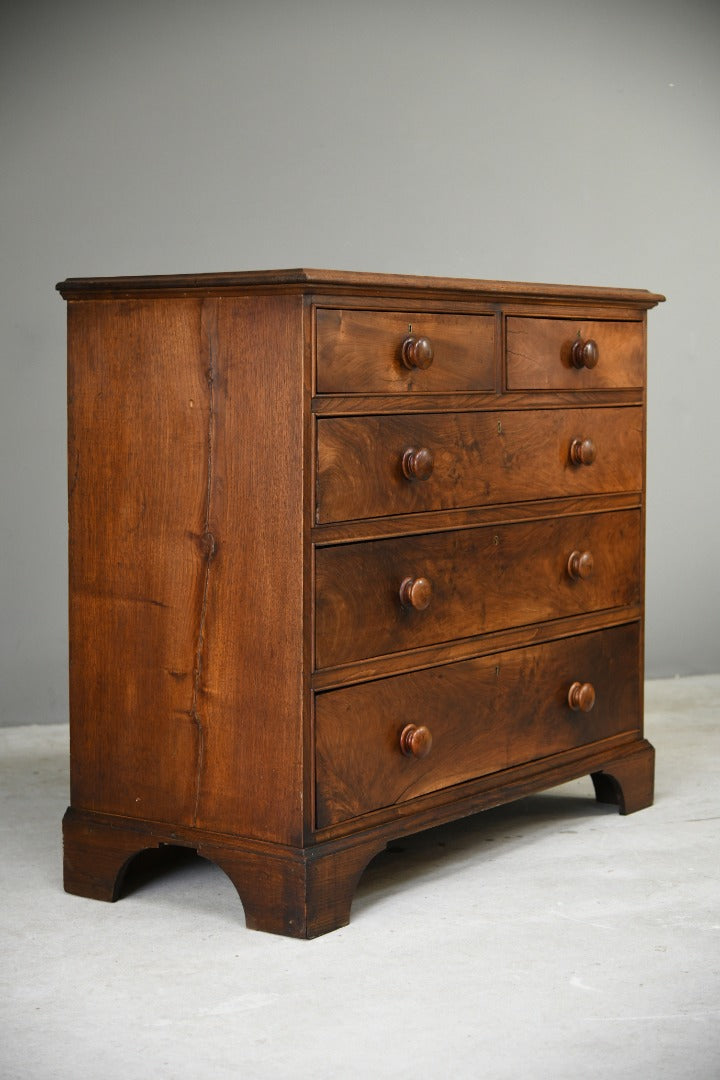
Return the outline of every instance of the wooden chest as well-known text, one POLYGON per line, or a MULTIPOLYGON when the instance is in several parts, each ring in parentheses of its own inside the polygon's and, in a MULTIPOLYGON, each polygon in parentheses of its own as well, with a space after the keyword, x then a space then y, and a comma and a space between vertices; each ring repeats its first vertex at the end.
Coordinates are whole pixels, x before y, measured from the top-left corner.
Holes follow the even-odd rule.
POLYGON ((65 886, 72 893, 108 900, 118 898, 126 868, 138 851, 172 845, 192 848, 224 868, 240 892, 248 927, 306 938, 346 924, 360 873, 388 841, 589 773, 598 797, 629 813, 652 802, 654 754, 642 731, 645 390, 645 313, 663 297, 639 291, 295 270, 194 276, 72 279, 57 286, 69 304, 69 390, 71 805, 64 818, 65 886))

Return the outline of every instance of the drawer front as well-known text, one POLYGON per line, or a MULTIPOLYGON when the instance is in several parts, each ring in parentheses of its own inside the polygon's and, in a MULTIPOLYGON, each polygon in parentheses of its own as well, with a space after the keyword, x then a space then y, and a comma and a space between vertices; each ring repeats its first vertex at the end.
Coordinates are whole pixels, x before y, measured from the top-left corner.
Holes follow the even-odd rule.
POLYGON ((493 315, 481 316, 357 310, 317 309, 316 318, 317 393, 379 393, 492 391, 495 387, 495 319, 493 315))
POLYGON ((625 732, 640 729, 639 630, 634 624, 561 640, 316 695, 316 802, 318 827, 327 826, 440 789, 625 732), (424 731, 416 735, 410 725, 428 730, 433 742, 426 757, 418 758, 411 751, 428 749, 424 731), (574 702, 576 708, 569 707, 569 692, 576 683, 574 702), (594 690, 594 705, 586 712, 591 697, 588 685, 594 690))
POLYGON ((542 390, 549 389, 578 390, 624 388, 636 388, 644 385, 644 362, 645 348, 643 323, 637 322, 586 321, 508 317, 506 326, 507 382, 509 390, 542 390))
POLYGON ((316 520, 321 523, 542 498, 641 490, 643 472, 643 415, 640 407, 441 414, 328 418, 318 420, 318 456, 316 520), (578 463, 577 456, 594 459, 588 464, 578 463))
POLYGON ((641 544, 640 512, 633 510, 374 541, 319 549, 316 554, 316 667, 321 668, 487 632, 591 611, 641 603, 641 544))

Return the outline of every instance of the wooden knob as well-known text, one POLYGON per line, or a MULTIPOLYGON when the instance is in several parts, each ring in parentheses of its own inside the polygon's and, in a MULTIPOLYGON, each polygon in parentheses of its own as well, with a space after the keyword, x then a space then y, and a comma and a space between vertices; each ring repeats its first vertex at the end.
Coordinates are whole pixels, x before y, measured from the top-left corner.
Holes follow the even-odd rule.
POLYGON ((432 345, 429 339, 425 337, 408 336, 402 343, 401 355, 403 363, 406 367, 411 369, 415 368, 426 369, 432 364, 434 354, 432 345))
POLYGON ((581 439, 577 438, 572 441, 570 448, 570 459, 573 464, 578 465, 590 465, 594 462, 596 454, 595 443, 589 438, 581 439))
POLYGON ((430 730, 425 726, 417 726, 413 724, 408 724, 403 729, 400 735, 400 747, 403 754, 408 757, 412 756, 419 759, 425 758, 430 752, 432 745, 432 736, 430 730))
POLYGON ((570 577, 575 580, 586 579, 591 576, 594 566, 593 554, 589 551, 582 552, 577 550, 571 553, 568 559, 567 566, 567 571, 570 577))
POLYGON ((430 581, 423 577, 416 578, 408 577, 402 581, 399 592, 401 604, 405 607, 411 607, 418 611, 426 609, 429 605, 432 597, 432 587, 430 581))
POLYGON ((424 447, 417 449, 408 449, 403 453, 402 462, 402 471, 407 479, 423 481, 427 480, 433 472, 434 464, 434 453, 429 449, 424 447))
POLYGON ((597 344, 594 340, 590 339, 584 342, 578 337, 574 342, 571 349, 571 361, 574 367, 579 369, 582 368, 592 369, 597 365, 599 357, 599 352, 597 344))
POLYGON ((580 711, 587 712, 591 711, 595 703, 595 690, 591 683, 581 683, 576 681, 572 683, 568 691, 568 703, 571 709, 575 711, 580 711))

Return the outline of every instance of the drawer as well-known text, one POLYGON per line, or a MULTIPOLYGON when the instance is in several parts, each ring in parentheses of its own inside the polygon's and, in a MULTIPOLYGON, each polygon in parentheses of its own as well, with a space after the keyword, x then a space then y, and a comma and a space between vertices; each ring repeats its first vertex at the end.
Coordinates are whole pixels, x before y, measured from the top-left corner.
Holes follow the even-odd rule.
POLYGON ((318 453, 316 521, 321 523, 543 498, 641 490, 643 472, 643 415, 641 407, 518 411, 324 418, 317 421, 318 453), (576 463, 572 455, 584 457, 589 464, 576 463))
POLYGON ((317 309, 316 318, 317 393, 377 393, 494 391, 495 386, 495 317, 491 315, 459 315, 363 310, 317 309))
POLYGON ((639 510, 630 510, 359 543, 318 549, 316 553, 316 666, 320 668, 498 630, 585 612, 641 603, 641 534, 639 510))
POLYGON ((644 384, 644 362, 645 350, 643 322, 586 321, 519 317, 508 317, 506 326, 507 382, 508 390, 589 389, 637 388, 644 384))
POLYGON ((501 770, 640 728, 639 628, 634 624, 319 694, 316 698, 316 803, 319 828, 501 770), (572 708, 568 702, 572 686, 576 688, 572 708))

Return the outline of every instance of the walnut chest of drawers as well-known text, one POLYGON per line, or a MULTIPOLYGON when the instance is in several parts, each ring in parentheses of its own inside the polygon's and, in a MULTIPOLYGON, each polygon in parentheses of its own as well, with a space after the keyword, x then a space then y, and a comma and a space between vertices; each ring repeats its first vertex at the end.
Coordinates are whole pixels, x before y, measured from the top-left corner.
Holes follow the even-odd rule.
POLYGON ((368 862, 391 840, 589 773, 598 798, 630 813, 652 802, 654 754, 642 731, 646 311, 664 298, 649 292, 300 270, 192 276, 72 279, 57 286, 69 304, 69 403, 71 804, 64 818, 65 886, 69 892, 112 901, 135 854, 172 845, 194 849, 223 868, 237 887, 249 927, 309 938, 346 924, 356 883, 368 862))

